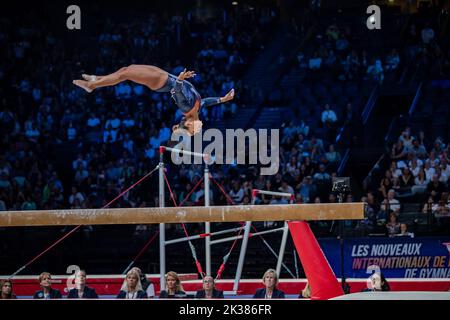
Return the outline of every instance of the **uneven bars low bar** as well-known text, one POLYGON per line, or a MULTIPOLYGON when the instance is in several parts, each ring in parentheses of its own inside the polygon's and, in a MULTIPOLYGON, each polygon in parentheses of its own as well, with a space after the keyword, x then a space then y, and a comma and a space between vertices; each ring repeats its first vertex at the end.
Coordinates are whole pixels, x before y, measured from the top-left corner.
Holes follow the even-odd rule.
MULTIPOLYGON (((196 235, 188 237, 179 238, 171 240, 166 241, 166 245, 174 244, 175 243, 184 242, 190 240, 202 238, 207 236, 204 235, 202 234, 200 235, 196 235)), ((237 228, 229 229, 215 232, 210 234, 209 236, 215 236, 221 234, 229 233, 238 231, 242 228, 238 227, 237 228)))
POLYGON ((162 153, 166 151, 168 151, 172 153, 177 153, 177 152, 189 155, 200 157, 208 159, 210 155, 206 154, 200 153, 188 151, 186 150, 174 148, 164 146, 160 146, 160 153, 162 153))
MULTIPOLYGON (((243 235, 238 235, 240 236, 235 236, 211 241, 211 244, 216 244, 234 240, 237 239, 241 239, 245 236, 243 235)), ((284 227, 280 227, 282 228, 279 228, 263 231, 258 232, 254 233, 250 233, 251 238, 252 237, 257 235, 261 235, 276 232, 285 230, 284 229, 284 227)))
POLYGON ((252 195, 255 196, 259 194, 263 194, 270 195, 286 197, 293 197, 294 195, 290 193, 278 192, 264 190, 254 189, 252 191, 252 195))

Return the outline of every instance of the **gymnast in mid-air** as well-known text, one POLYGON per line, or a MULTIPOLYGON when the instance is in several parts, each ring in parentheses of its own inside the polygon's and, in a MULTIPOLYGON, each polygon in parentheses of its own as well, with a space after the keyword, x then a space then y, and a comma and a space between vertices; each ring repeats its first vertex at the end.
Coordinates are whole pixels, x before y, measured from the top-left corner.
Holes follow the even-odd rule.
POLYGON ((90 93, 96 88, 115 85, 121 82, 128 80, 144 85, 157 92, 170 92, 175 102, 183 114, 183 117, 178 125, 173 126, 172 131, 185 129, 191 136, 201 131, 202 122, 199 118, 199 113, 201 108, 227 102, 234 98, 234 89, 231 89, 224 97, 211 97, 202 99, 199 93, 190 82, 185 80, 196 76, 195 71, 183 71, 177 76, 171 74, 155 66, 149 65, 130 65, 130 66, 122 68, 112 74, 101 76, 82 74, 83 80, 74 80, 73 83, 90 93))

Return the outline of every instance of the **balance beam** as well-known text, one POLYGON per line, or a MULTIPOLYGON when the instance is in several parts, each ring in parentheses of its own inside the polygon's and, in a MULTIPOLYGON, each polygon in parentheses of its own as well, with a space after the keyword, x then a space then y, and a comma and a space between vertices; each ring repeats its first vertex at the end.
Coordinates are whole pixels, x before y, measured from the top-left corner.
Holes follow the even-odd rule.
POLYGON ((267 221, 306 220, 341 220, 364 219, 364 203, 309 204, 261 205, 220 206, 202 207, 176 207, 160 208, 156 207, 144 208, 85 209, 61 210, 4 211, 0 211, 0 227, 37 226, 90 225, 133 224, 180 223, 213 222, 267 221))

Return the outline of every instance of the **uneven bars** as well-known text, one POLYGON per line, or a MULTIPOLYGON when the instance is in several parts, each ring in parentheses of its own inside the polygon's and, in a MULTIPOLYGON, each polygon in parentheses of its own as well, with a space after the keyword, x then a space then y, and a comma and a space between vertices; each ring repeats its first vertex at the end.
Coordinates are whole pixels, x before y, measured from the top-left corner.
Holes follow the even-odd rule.
MULTIPOLYGON (((237 239, 241 239, 245 236, 243 235, 238 235, 240 236, 235 236, 211 241, 211 244, 216 244, 234 240, 237 239)), ((249 234, 249 237, 253 237, 253 236, 266 234, 276 232, 285 230, 284 229, 284 227, 280 227, 282 228, 279 228, 263 231, 258 232, 249 234)))
MULTIPOLYGON (((208 234, 204 233, 206 234, 200 234, 192 236, 179 238, 171 240, 166 241, 166 245, 174 244, 175 243, 184 242, 190 240, 199 239, 208 236, 208 234)), ((236 228, 219 231, 212 233, 209 234, 209 236, 215 236, 221 234, 229 233, 238 231, 242 228, 238 227, 236 228)))
POLYGON ((252 196, 255 197, 259 194, 274 195, 274 196, 289 197, 293 200, 294 194, 281 192, 268 191, 266 190, 253 189, 252 192, 252 196))
POLYGON ((205 154, 196 152, 189 151, 181 149, 168 147, 164 146, 160 146, 160 153, 164 153, 166 151, 173 153, 178 153, 176 152, 182 153, 188 155, 205 158, 205 159, 209 159, 209 154, 205 154))

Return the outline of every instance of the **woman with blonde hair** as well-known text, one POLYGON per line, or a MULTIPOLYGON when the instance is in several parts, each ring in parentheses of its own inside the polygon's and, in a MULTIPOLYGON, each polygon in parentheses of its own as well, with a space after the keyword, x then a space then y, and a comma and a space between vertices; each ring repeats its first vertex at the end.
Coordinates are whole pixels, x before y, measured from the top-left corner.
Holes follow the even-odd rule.
POLYGON ((117 299, 140 299, 147 298, 147 294, 142 288, 142 286, 139 273, 135 270, 130 270, 127 274, 120 291, 118 295, 117 294, 117 299))
POLYGON ((285 298, 285 294, 283 291, 279 290, 276 288, 278 284, 278 276, 276 270, 272 269, 268 269, 264 274, 262 279, 263 283, 265 286, 265 288, 257 289, 253 297, 254 298, 274 299, 279 298, 285 298))
POLYGON ((62 297, 61 292, 57 289, 53 289, 51 286, 52 282, 52 278, 50 273, 46 272, 42 272, 39 276, 39 283, 42 289, 36 292, 35 293, 33 297, 35 299, 61 299, 62 297))
POLYGON ((166 288, 166 290, 162 290, 160 293, 160 298, 175 298, 186 297, 186 293, 185 293, 181 283, 181 281, 177 273, 173 271, 169 271, 165 276, 166 288))

